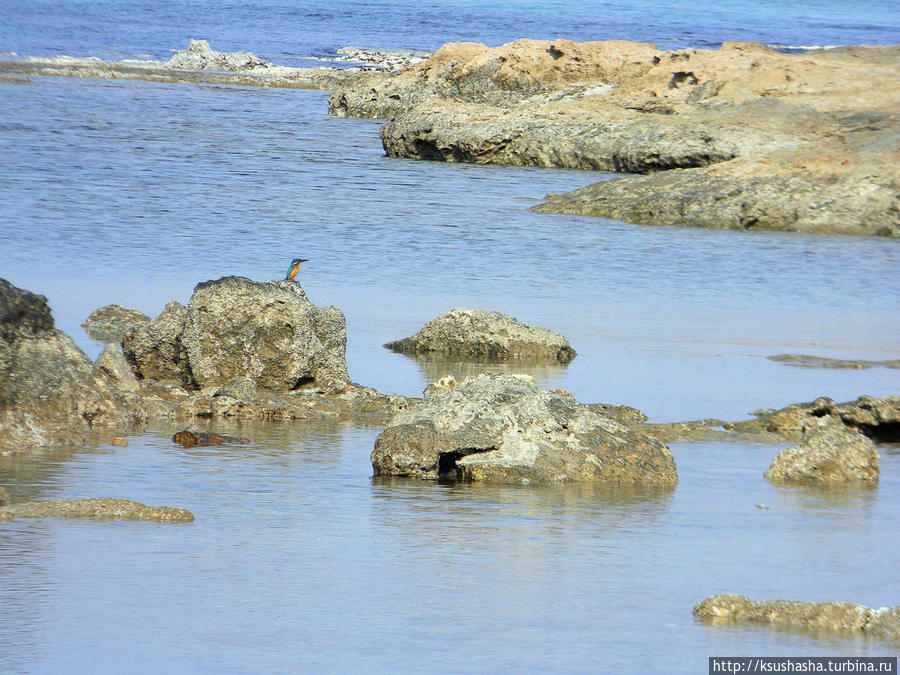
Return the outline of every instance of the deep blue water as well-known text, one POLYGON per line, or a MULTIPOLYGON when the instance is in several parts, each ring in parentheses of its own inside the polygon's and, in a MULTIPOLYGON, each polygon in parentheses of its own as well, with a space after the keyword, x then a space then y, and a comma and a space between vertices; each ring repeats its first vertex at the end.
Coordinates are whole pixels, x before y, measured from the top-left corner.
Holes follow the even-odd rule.
POLYGON ((277 0, 225 3, 212 0, 177 0, 172 2, 104 0, 82 2, 51 0, 0 0, 0 50, 25 55, 169 58, 171 51, 184 48, 190 38, 208 38, 215 49, 227 51, 248 50, 285 64, 302 57, 332 55, 337 48, 348 45, 389 48, 434 49, 450 41, 476 41, 494 46, 520 38, 589 40, 622 39, 654 42, 662 48, 714 47, 727 40, 748 40, 783 46, 821 46, 855 44, 892 44, 900 42, 900 4, 892 0, 847 1, 841 0, 781 2, 777 0, 701 0, 689 4, 680 0, 582 2, 578 0, 546 0, 538 3, 515 0, 449 0, 431 3, 414 0, 333 0, 329 2, 277 0))
MULTIPOLYGON (((170 443, 174 426, 155 428, 117 449, 98 438, 82 451, 0 460, 0 481, 16 499, 111 495, 192 509, 198 520, 190 525, 37 521, 0 524, 0 661, 8 672, 705 672, 708 655, 897 654, 893 645, 697 624, 690 608, 709 594, 735 591, 757 599, 844 600, 875 606, 899 604, 900 451, 884 445, 879 487, 828 491, 774 487, 761 477, 778 447, 737 444, 672 444, 681 482, 673 491, 625 493, 596 486, 508 487, 373 480, 368 457, 379 429, 337 425, 273 425, 221 430, 251 437, 253 446, 186 450, 170 443)), ((234 273, 261 280, 279 278, 292 256, 309 258, 300 279, 314 303, 338 305, 348 318, 348 365, 354 381, 413 396, 450 368, 460 375, 477 367, 423 363, 383 350, 382 343, 411 334, 433 316, 462 304, 499 310, 566 334, 580 355, 568 366, 530 369, 544 387, 570 389, 580 401, 634 404, 658 421, 708 417, 743 420, 750 411, 828 395, 838 400, 897 393, 898 371, 794 369, 763 358, 783 351, 874 360, 900 357, 900 242, 876 238, 643 227, 610 220, 528 213, 543 196, 612 177, 599 173, 417 162, 384 158, 375 121, 326 119, 326 93, 35 77, 30 84, 0 83, 0 277, 48 297, 57 322, 91 357, 101 349, 79 329, 89 311, 114 301, 156 315, 170 298, 186 303, 196 283, 234 273)), ((208 37, 218 49, 249 49, 277 60, 331 52, 342 44, 428 48, 456 38, 498 43, 519 37, 628 38, 704 46, 735 37, 789 45, 896 41, 897 9, 893 4, 748 4, 431 3, 330 3, 325 10, 296 3, 61 3, 0 1, 0 52, 166 57, 193 37, 208 37)))

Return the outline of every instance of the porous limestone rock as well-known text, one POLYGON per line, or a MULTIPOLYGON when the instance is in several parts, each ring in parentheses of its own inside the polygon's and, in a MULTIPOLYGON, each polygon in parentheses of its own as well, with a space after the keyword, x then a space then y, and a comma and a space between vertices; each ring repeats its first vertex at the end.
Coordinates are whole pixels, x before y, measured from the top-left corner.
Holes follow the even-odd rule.
POLYGON ((577 354, 571 347, 565 337, 554 331, 521 323, 513 317, 499 312, 466 308, 458 308, 432 319, 415 335, 399 340, 387 343, 385 347, 394 351, 413 354, 427 354, 436 353, 456 357, 503 359, 554 360, 567 364, 577 354))
POLYGON ((191 39, 188 47, 175 53, 166 64, 169 68, 178 68, 196 70, 242 71, 271 67, 275 65, 251 53, 243 51, 233 52, 220 52, 212 49, 206 39, 191 39))
POLYGON ((454 386, 429 388, 424 399, 397 414, 378 437, 371 458, 375 474, 431 478, 449 476, 464 480, 503 482, 607 481, 613 483, 671 485, 677 482, 676 466, 670 452, 661 442, 626 427, 578 402, 572 397, 543 390, 527 375, 480 375, 465 379, 454 386))
POLYGON ((56 329, 45 297, 15 287, 0 278, 0 453, 15 453, 26 449, 56 444, 80 444, 85 434, 93 427, 130 428, 146 423, 147 416, 142 401, 132 393, 120 390, 109 376, 94 365, 66 334, 56 329))
POLYGON ((738 623, 746 623, 769 626, 774 629, 806 632, 815 635, 852 636, 895 641, 900 639, 900 607, 885 607, 874 609, 847 602, 816 603, 779 600, 757 602, 740 595, 718 595, 708 597, 693 608, 693 615, 713 625, 730 625, 738 623))
POLYGON ((872 441, 859 432, 841 425, 818 428, 795 448, 786 449, 779 454, 765 473, 765 477, 773 481, 800 482, 812 481, 819 482, 876 481, 879 475, 879 455, 872 441))
POLYGON ((276 391, 289 391, 304 388, 315 388, 338 391, 350 384, 346 362, 346 325, 342 312, 335 307, 319 307, 310 302, 299 283, 292 281, 258 282, 242 277, 232 276, 196 285, 187 309, 187 317, 181 341, 186 351, 193 380, 198 387, 223 386, 238 377, 249 377, 260 387, 276 391))

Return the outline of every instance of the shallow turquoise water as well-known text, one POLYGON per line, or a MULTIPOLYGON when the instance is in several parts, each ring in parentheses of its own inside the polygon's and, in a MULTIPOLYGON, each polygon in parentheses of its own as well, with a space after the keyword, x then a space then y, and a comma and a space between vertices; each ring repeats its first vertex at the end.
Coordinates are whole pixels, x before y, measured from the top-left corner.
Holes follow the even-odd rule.
MULTIPOLYGON (((900 453, 882 447, 882 479, 877 489, 822 492, 771 487, 762 476, 778 447, 673 443, 681 483, 672 491, 624 494, 595 487, 497 487, 372 480, 368 457, 379 428, 276 426, 240 430, 255 446, 185 450, 170 443, 171 428, 153 430, 120 449, 101 444, 45 461, 0 458, 0 481, 17 499, 112 495, 188 508, 198 517, 191 525, 33 521, 0 526, 0 593, 8 610, 0 620, 0 654, 11 672, 184 671, 428 672, 555 671, 703 672, 709 655, 893 654, 892 646, 818 639, 751 628, 714 628, 693 622, 690 607, 712 593, 737 592, 757 599, 846 600, 875 606, 900 604, 896 571, 900 453)), ((348 361, 352 378, 386 392, 415 394, 444 370, 385 351, 380 344, 410 334, 438 313, 463 304, 500 310, 565 333, 580 355, 568 366, 531 371, 545 387, 570 389, 580 401, 634 404, 657 421, 713 416, 739 420, 752 410, 828 395, 838 400, 897 392, 897 370, 798 370, 765 360, 766 355, 789 352, 874 360, 900 357, 900 244, 882 239, 642 227, 606 220, 527 213, 545 193, 568 190, 608 176, 580 172, 438 164, 385 159, 374 122, 325 119, 325 93, 47 79, 24 85, 0 83, 0 242, 0 277, 49 297, 57 322, 92 356, 100 350, 78 327, 91 310, 114 301, 156 315, 170 298, 186 302, 195 283, 233 273, 261 280, 279 278, 291 257, 308 257, 301 279, 313 302, 340 306, 348 318, 348 361)))

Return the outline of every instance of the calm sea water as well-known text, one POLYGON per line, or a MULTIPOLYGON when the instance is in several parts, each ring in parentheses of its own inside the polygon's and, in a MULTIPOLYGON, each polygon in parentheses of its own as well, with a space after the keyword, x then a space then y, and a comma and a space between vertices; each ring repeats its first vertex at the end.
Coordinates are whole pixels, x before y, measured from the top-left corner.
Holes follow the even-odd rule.
MULTIPOLYGON (((896 646, 822 639, 752 628, 714 628, 693 622, 690 607, 712 593, 737 592, 759 599, 846 600, 876 606, 899 604, 900 450, 882 446, 882 478, 877 488, 822 491, 773 487, 761 477, 778 448, 736 444, 672 444, 681 479, 675 490, 622 492, 597 486, 505 487, 374 480, 367 458, 380 428, 327 425, 219 426, 217 430, 251 437, 251 447, 184 450, 169 441, 173 427, 156 428, 115 449, 97 437, 82 452, 58 451, 42 459, 0 458, 0 481, 17 500, 113 495, 192 509, 198 519, 191 525, 25 521, 0 526, 0 659, 10 672, 246 672, 298 670, 308 672, 705 672, 708 655, 896 654, 896 646)), ((348 360, 352 379, 387 392, 414 394, 449 369, 462 376, 472 365, 420 362, 385 351, 380 344, 410 334, 437 314, 462 304, 499 310, 565 333, 580 354, 569 366, 530 370, 545 387, 570 389, 580 400, 634 404, 658 421, 714 416, 742 420, 749 411, 827 395, 839 400, 897 393, 897 370, 799 370, 768 361, 766 355, 789 352, 874 360, 900 357, 900 244, 882 239, 641 227, 608 220, 528 213, 545 193, 569 190, 610 176, 593 173, 425 163, 384 158, 376 122, 326 119, 326 93, 45 78, 29 84, 0 83, 0 278, 48 296, 58 324, 92 357, 101 350, 78 327, 91 310, 114 301, 156 315, 170 298, 186 303, 195 283, 234 273, 260 280, 280 278, 290 257, 310 257, 301 279, 313 302, 340 306, 348 318, 348 360)), ((718 3, 689 12, 676 4, 476 3, 333 3, 316 11, 297 3, 157 5, 113 2, 0 2, 0 52, 160 56, 203 34, 219 49, 248 49, 279 59, 328 52, 344 44, 429 48, 452 38, 498 43, 518 37, 622 37, 700 45, 733 38, 790 44, 896 41, 897 9, 890 3, 810 5, 718 3)))

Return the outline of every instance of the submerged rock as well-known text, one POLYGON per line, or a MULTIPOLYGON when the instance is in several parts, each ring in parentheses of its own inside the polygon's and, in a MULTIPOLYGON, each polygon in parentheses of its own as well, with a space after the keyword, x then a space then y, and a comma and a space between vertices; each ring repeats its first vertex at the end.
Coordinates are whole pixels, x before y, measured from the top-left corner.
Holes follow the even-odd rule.
POLYGON ((91 313, 82 325, 88 335, 94 339, 107 342, 120 342, 127 330, 150 322, 151 318, 139 311, 127 308, 117 304, 111 304, 100 308, 91 313))
POLYGON ((555 360, 565 364, 577 356, 565 337, 551 330, 527 325, 508 315, 499 312, 466 308, 458 308, 432 319, 415 335, 385 344, 386 348, 399 352, 414 354, 441 354, 447 356, 500 359, 555 360))
POLYGON ((192 425, 186 429, 175 433, 172 438, 173 442, 177 443, 186 448, 195 447, 202 447, 215 445, 230 444, 244 445, 250 443, 249 439, 224 435, 214 434, 207 431, 197 425, 192 425))
POLYGON ((763 602, 756 602, 740 595, 715 595, 707 598, 693 608, 693 615, 714 625, 731 625, 737 623, 747 623, 770 626, 775 629, 807 632, 816 635, 858 636, 872 639, 889 640, 900 640, 900 607, 885 607, 874 609, 846 602, 815 603, 779 600, 763 602))
POLYGON ((146 423, 147 415, 143 402, 133 393, 120 390, 102 368, 97 368, 66 334, 56 329, 46 298, 15 287, 0 278, 0 453, 14 453, 24 449, 55 444, 80 444, 85 434, 93 427, 130 428, 146 423))
POLYGON ((779 454, 765 473, 766 478, 774 481, 801 482, 813 481, 818 482, 877 481, 879 474, 879 455, 872 441, 858 431, 836 425, 817 429, 797 447, 787 449, 779 454))
POLYGON ((194 516, 191 512, 185 509, 166 506, 153 507, 127 499, 109 498, 94 498, 90 499, 79 499, 25 502, 0 506, 0 521, 7 521, 19 518, 31 518, 48 517, 107 521, 120 520, 174 522, 193 522, 194 516))
POLYGON ((877 367, 900 369, 900 359, 878 361, 838 359, 799 354, 780 354, 766 357, 767 359, 790 366, 806 368, 851 369, 865 369, 877 367))
POLYGON ((425 399, 398 413, 378 437, 371 458, 375 474, 431 478, 449 476, 464 480, 482 480, 496 482, 524 482, 605 481, 616 483, 671 485, 678 481, 675 464, 669 450, 657 440, 632 430, 576 401, 570 396, 543 391, 529 376, 503 375, 481 375, 465 379, 453 386, 435 386, 427 390, 425 399))

